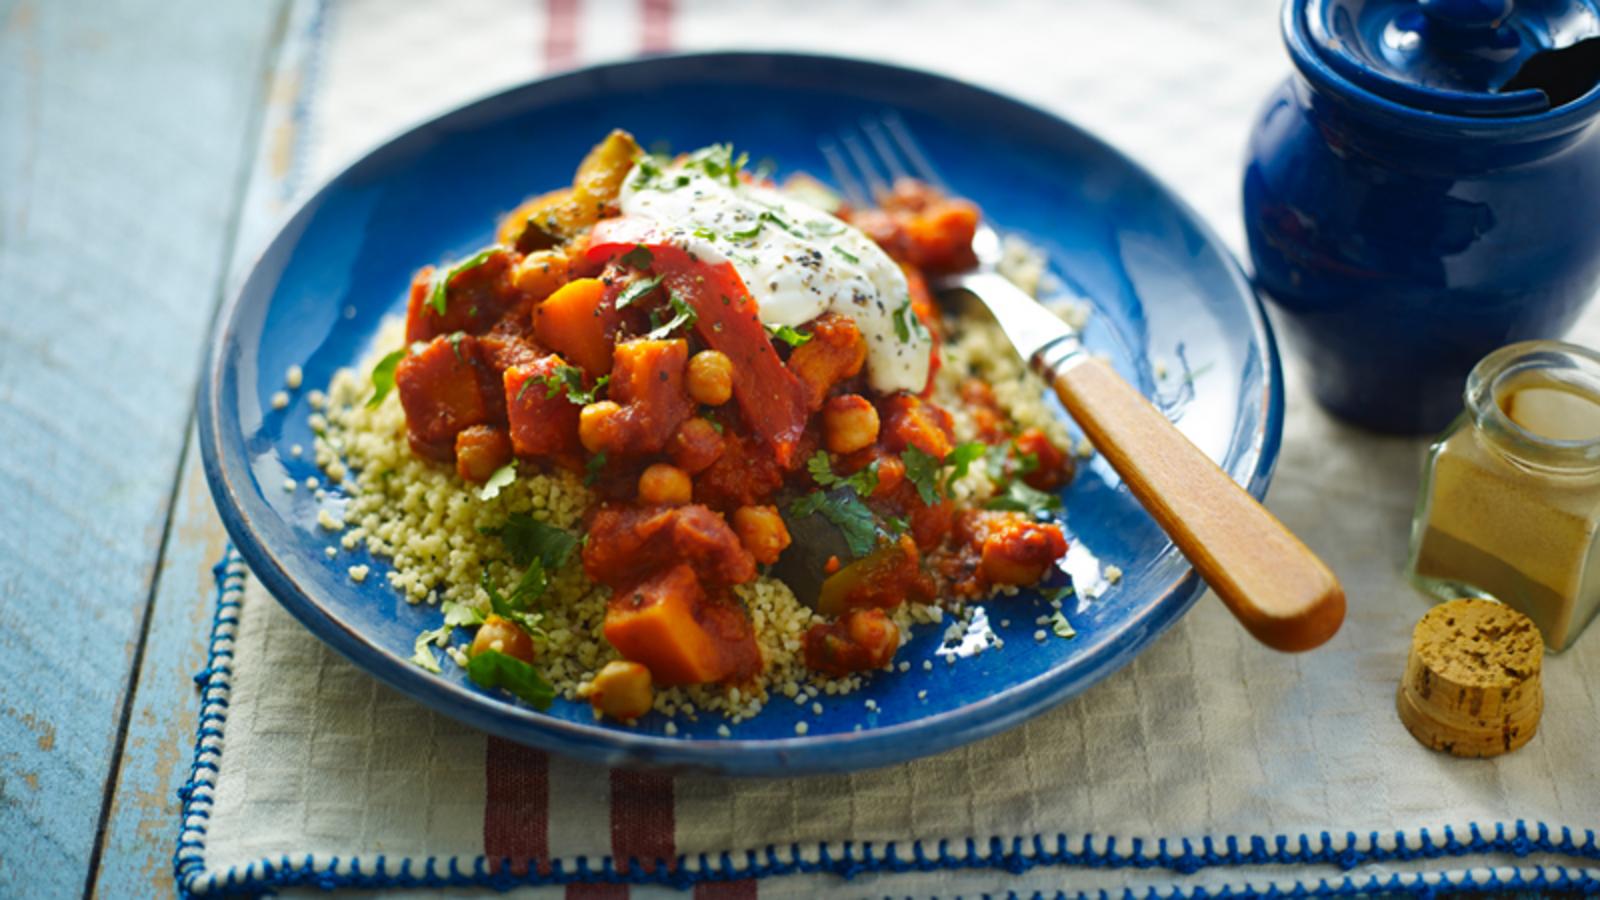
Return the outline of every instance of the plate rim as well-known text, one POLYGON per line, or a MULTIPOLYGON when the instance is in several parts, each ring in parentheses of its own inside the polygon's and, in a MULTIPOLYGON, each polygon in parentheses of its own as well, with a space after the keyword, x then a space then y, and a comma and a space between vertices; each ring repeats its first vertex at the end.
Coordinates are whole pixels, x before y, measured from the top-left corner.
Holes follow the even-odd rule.
POLYGON ((388 686, 450 718, 513 741, 604 764, 734 775, 790 775, 858 771, 926 756, 998 733, 1064 702, 1118 670, 1185 615, 1206 588, 1192 567, 1165 588, 1143 618, 1129 620, 1078 655, 1079 665, 1053 668, 972 703, 911 721, 861 731, 753 740, 682 738, 628 731, 553 717, 432 675, 364 637, 298 583, 254 530, 247 495, 234 484, 234 471, 247 476, 242 429, 224 437, 222 424, 238 419, 222 415, 220 390, 229 347, 236 342, 239 311, 248 299, 269 302, 277 282, 264 289, 262 263, 269 257, 292 248, 327 195, 359 169, 427 129, 472 116, 523 92, 558 91, 566 84, 610 72, 711 63, 789 62, 876 71, 966 91, 977 101, 1011 108, 1012 114, 1037 116, 1070 131, 1148 182, 1218 253, 1245 300, 1252 342, 1265 356, 1262 391, 1265 413, 1246 490, 1258 499, 1264 496, 1279 456, 1284 418, 1283 376, 1277 344, 1259 295, 1236 258, 1205 219, 1165 183, 1136 160, 1066 118, 1028 102, 954 76, 922 68, 841 55, 759 50, 676 53, 601 63, 497 89, 412 120, 320 181, 275 228, 272 237, 251 260, 249 272, 219 308, 199 389, 197 422, 203 470, 221 521, 250 570, 277 601, 321 641, 388 686))

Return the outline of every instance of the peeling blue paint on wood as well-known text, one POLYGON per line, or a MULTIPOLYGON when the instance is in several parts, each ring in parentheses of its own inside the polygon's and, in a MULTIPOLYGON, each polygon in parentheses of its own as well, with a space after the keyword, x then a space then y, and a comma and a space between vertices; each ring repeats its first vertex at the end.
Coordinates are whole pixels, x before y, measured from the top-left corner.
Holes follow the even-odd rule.
POLYGON ((189 417, 205 332, 215 307, 262 92, 262 75, 279 15, 280 4, 118 0, 86 5, 0 0, 0 332, 0 836, 0 896, 79 896, 84 889, 189 417))

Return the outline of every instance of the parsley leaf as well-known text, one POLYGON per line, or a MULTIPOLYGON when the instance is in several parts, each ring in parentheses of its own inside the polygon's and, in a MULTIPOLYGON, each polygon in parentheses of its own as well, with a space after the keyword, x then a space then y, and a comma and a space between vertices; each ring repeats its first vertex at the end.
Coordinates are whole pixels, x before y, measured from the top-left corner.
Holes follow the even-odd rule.
POLYGON ((851 264, 860 264, 860 258, 837 245, 831 245, 831 249, 838 255, 851 264))
POLYGON ((615 309, 622 309, 653 291, 662 283, 662 276, 631 282, 618 296, 614 305, 615 309))
POLYGON ((1070 639, 1076 636, 1076 631, 1060 611, 1056 611, 1050 619, 1050 625, 1052 630, 1055 635, 1064 639, 1070 639))
POLYGON ((912 483, 924 503, 931 505, 939 501, 939 471, 942 461, 914 446, 907 446, 901 456, 906 469, 906 476, 912 483))
POLYGON ((447 339, 458 362, 464 363, 465 361, 460 348, 461 341, 466 336, 464 332, 456 331, 448 336, 447 339))
POLYGON ((675 313, 674 317, 661 326, 655 328, 646 335, 646 339, 657 340, 665 339, 679 328, 692 326, 697 320, 697 314, 691 306, 675 293, 670 295, 671 307, 675 313))
POLYGON ((582 369, 569 365, 561 365, 549 374, 534 376, 526 380, 518 391, 516 400, 520 402, 523 394, 531 384, 537 383, 543 385, 547 388, 545 399, 552 399, 564 391, 568 400, 577 405, 583 406, 594 402, 598 394, 610 381, 610 375, 605 375, 596 380, 592 388, 583 389, 584 373, 582 369))
POLYGON ((985 508, 993 510, 1021 511, 1035 514, 1043 511, 1060 509, 1061 501, 1059 496, 1033 488, 1020 480, 1009 480, 1002 491, 987 501, 985 508))
POLYGON ((548 709, 555 696, 555 690, 531 665, 501 652, 488 649, 474 654, 469 661, 467 668, 469 678, 477 685, 486 689, 503 689, 538 709, 548 709))
POLYGON ((763 229, 765 223, 763 219, 758 218, 756 222, 752 227, 738 231, 728 233, 728 239, 735 241, 744 240, 756 237, 763 229))
POLYGON ((872 511, 854 494, 841 492, 833 495, 818 490, 792 503, 789 511, 791 516, 798 518, 820 513, 840 530, 853 557, 859 558, 868 554, 875 548, 878 538, 878 531, 872 511))
POLYGON ((807 468, 814 481, 824 488, 839 486, 847 487, 860 496, 867 497, 876 489, 878 482, 878 468, 879 460, 875 460, 867 466, 848 477, 840 477, 832 471, 829 454, 824 450, 819 450, 807 460, 807 468))
POLYGON ((927 330, 914 310, 908 297, 903 304, 892 313, 892 320, 894 324, 896 335, 901 343, 910 343, 914 337, 920 340, 927 338, 927 330))
POLYGON ((395 387, 395 375, 398 364, 408 353, 408 348, 401 348, 386 355, 374 366, 371 376, 374 391, 372 396, 366 403, 366 408, 376 408, 395 387))
POLYGON ((954 483, 968 475, 972 463, 983 457, 988 450, 987 445, 979 441, 970 441, 957 446, 945 457, 943 464, 951 470, 946 477, 943 484, 944 491, 948 496, 954 483))
POLYGON ((643 245, 635 245, 634 248, 621 256, 621 261, 625 264, 640 270, 648 269, 653 264, 653 255, 649 249, 643 245))
POLYGON ((585 475, 583 481, 584 486, 591 486, 596 482, 607 461, 607 455, 603 451, 596 454, 585 462, 585 475))
POLYGON ((786 343, 791 347, 799 347, 813 339, 814 335, 802 332, 789 325, 782 325, 777 327, 767 326, 771 337, 786 343))
POLYGON ((440 674, 441 670, 436 656, 431 648, 436 645, 443 646, 455 627, 448 622, 439 628, 421 632, 414 641, 414 653, 409 661, 434 674, 440 674))
POLYGON ((427 303, 437 315, 442 316, 446 313, 448 299, 447 292, 449 283, 458 276, 485 263, 498 252, 498 247, 490 247, 479 251, 471 257, 445 270, 443 274, 435 278, 427 303))
POLYGON ((498 469, 488 478, 479 491, 480 500, 487 501, 491 500, 498 496, 503 488, 513 483, 516 478, 516 461, 512 460, 498 469))
POLYGON ((496 528, 480 528, 480 533, 500 537, 517 566, 530 566, 536 559, 545 569, 556 570, 565 565, 578 541, 568 530, 547 524, 526 513, 512 513, 503 526, 496 528))
POLYGON ((448 602, 443 606, 445 626, 475 626, 483 624, 485 617, 479 609, 469 604, 456 602, 448 602))
POLYGON ((735 155, 731 144, 714 144, 697 151, 688 160, 688 165, 697 165, 711 178, 725 180, 730 186, 737 187, 739 182, 738 174, 748 161, 748 153, 742 153, 735 155))

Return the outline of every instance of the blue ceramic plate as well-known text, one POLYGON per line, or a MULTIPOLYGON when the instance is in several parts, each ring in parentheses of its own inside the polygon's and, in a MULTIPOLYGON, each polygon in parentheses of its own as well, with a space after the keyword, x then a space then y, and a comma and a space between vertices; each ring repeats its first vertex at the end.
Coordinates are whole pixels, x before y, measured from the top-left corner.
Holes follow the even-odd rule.
POLYGON ((385 561, 345 552, 329 561, 310 490, 282 491, 282 482, 318 474, 308 458, 290 456, 291 445, 311 446, 306 393, 364 355, 384 316, 400 312, 410 276, 423 263, 466 255, 490 240, 495 218, 526 196, 565 184, 582 153, 614 126, 682 150, 726 140, 789 171, 827 172, 816 138, 890 110, 901 114, 956 192, 976 200, 992 220, 1047 250, 1055 272, 1095 305, 1085 338, 1170 413, 1193 440, 1258 497, 1264 493, 1279 444, 1283 415, 1279 363, 1268 325, 1246 279, 1206 225, 1152 177, 1096 138, 1037 108, 942 76, 861 61, 761 53, 678 56, 596 67, 508 90, 420 125, 379 148, 328 183, 282 228, 224 314, 203 390, 200 421, 205 471, 231 538, 260 579, 312 632, 390 686, 468 725, 589 761, 754 774, 855 770, 929 754, 1011 727, 1082 691, 1129 661, 1186 611, 1203 589, 1190 567, 1101 460, 1092 461, 1066 491, 1067 527, 1078 563, 1092 555, 1123 570, 1118 584, 1094 584, 1094 565, 1080 567, 1079 596, 1064 605, 1077 637, 1034 639, 1048 604, 1032 596, 994 602, 987 616, 1005 647, 949 664, 936 654, 944 628, 927 628, 900 650, 909 672, 877 675, 855 696, 824 699, 821 715, 780 698, 723 739, 713 719, 679 723, 672 738, 656 713, 631 728, 595 722, 587 705, 559 702, 546 714, 475 688, 452 666, 436 677, 407 662, 417 632, 441 624, 437 608, 409 606, 385 585, 385 561), (270 406, 290 364, 303 365, 306 382, 283 411, 270 406), (356 561, 373 565, 373 576, 356 586, 345 572, 356 561))

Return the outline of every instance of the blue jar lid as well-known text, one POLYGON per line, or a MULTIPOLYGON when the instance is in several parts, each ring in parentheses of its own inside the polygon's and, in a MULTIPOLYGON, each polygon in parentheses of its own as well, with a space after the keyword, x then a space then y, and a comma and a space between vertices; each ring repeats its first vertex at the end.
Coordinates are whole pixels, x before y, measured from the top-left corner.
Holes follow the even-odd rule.
MULTIPOLYGON (((1452 115, 1486 117, 1521 116, 1545 111, 1569 98, 1520 72, 1537 56, 1529 71, 1537 73, 1558 49, 1589 59, 1600 46, 1600 0, 1304 0, 1304 24, 1317 54, 1338 73, 1368 91, 1413 108, 1452 115)), ((1600 67, 1593 73, 1600 82, 1600 67)))

